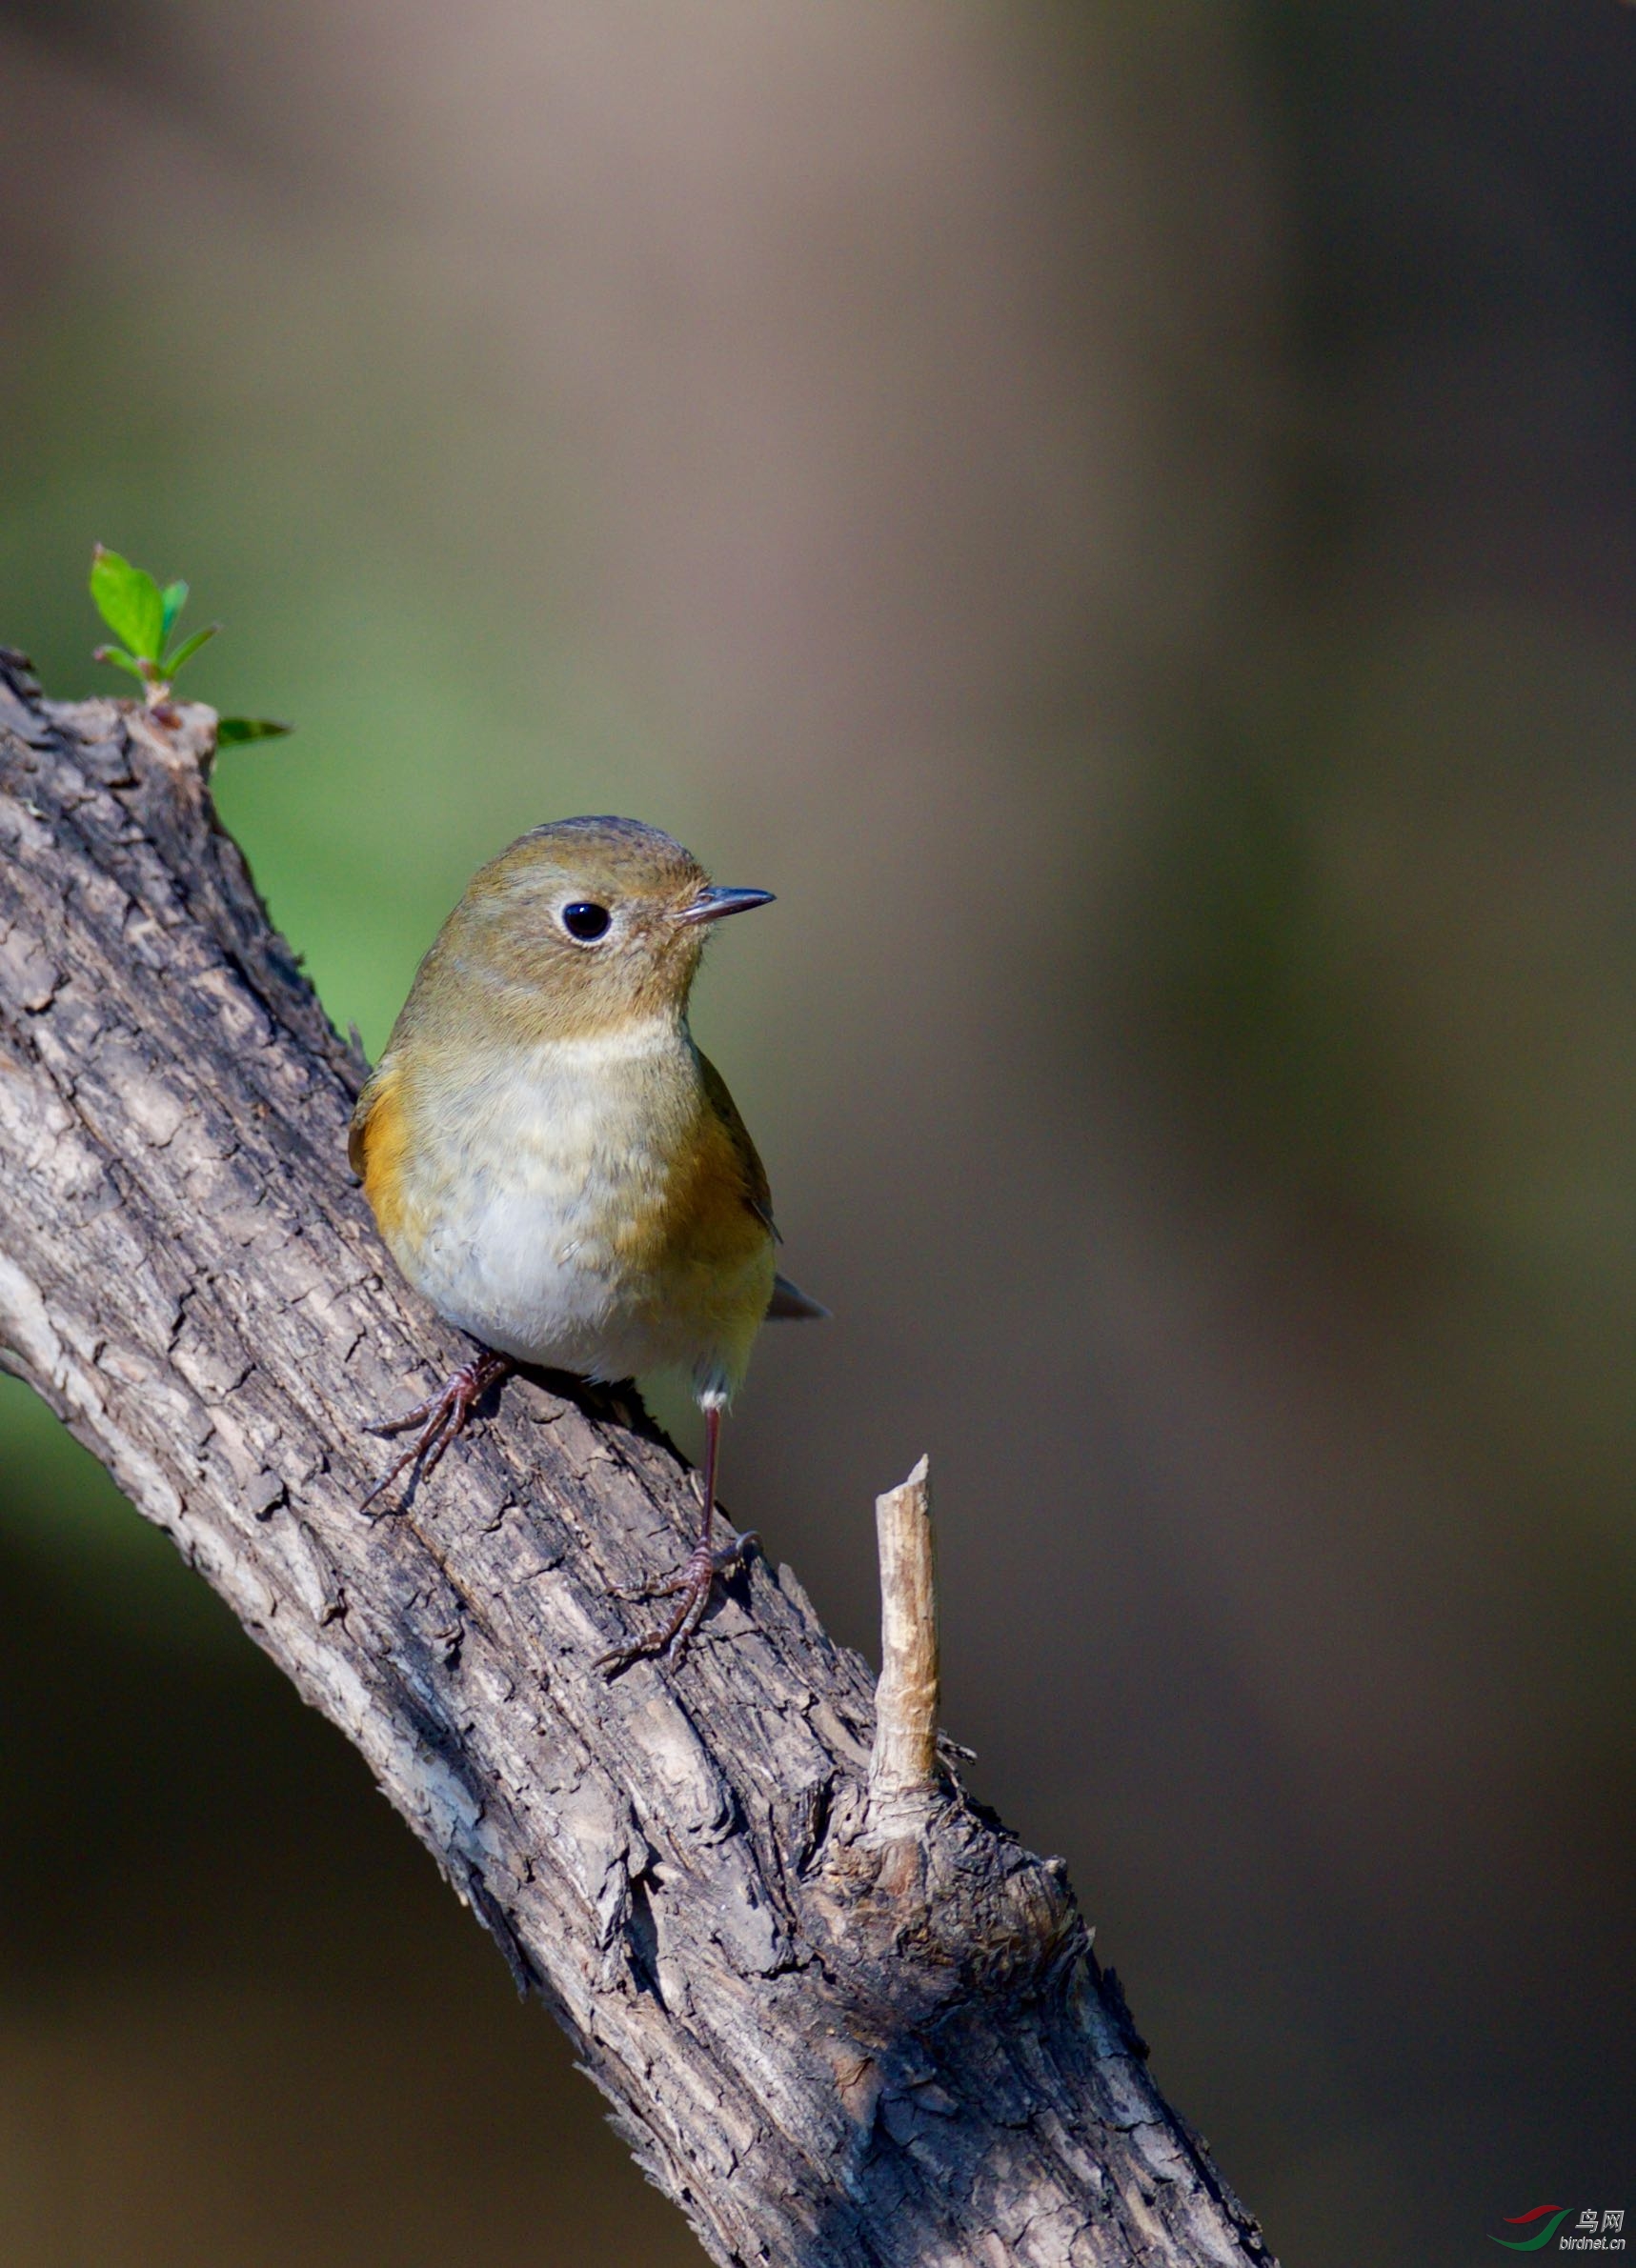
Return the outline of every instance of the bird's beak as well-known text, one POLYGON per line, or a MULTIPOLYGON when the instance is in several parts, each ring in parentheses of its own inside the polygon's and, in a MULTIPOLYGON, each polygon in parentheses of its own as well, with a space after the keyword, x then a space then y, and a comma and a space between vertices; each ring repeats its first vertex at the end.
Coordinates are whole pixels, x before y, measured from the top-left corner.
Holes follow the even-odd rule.
POLYGON ((773 902, 774 893, 757 889, 704 886, 691 904, 680 910, 674 917, 678 923, 698 924, 713 922, 773 902))

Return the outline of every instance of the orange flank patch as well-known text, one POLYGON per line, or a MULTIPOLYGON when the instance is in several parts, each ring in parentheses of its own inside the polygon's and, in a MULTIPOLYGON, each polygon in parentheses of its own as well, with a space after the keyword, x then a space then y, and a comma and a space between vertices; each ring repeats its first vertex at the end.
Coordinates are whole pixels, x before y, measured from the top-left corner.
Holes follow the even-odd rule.
POLYGON ((361 1182, 383 1236, 392 1245, 404 1214, 403 1183, 408 1129, 395 1077, 376 1074, 363 1090, 349 1135, 349 1158, 361 1182))

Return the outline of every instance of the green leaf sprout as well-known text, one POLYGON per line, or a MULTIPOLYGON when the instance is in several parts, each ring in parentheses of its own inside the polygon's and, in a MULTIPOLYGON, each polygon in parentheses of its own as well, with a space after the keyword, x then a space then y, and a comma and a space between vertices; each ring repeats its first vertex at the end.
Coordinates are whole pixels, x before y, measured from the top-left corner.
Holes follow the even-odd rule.
MULTIPOLYGON (((220 623, 212 623, 173 646, 170 641, 189 595, 189 584, 179 579, 161 589, 154 577, 99 543, 94 549, 90 577, 90 594, 106 626, 124 643, 95 648, 92 659, 120 669, 142 684, 146 709, 156 712, 166 709, 176 674, 220 630, 220 623)), ((222 717, 217 726, 217 746, 241 744, 282 735, 293 729, 288 724, 268 718, 222 717)))

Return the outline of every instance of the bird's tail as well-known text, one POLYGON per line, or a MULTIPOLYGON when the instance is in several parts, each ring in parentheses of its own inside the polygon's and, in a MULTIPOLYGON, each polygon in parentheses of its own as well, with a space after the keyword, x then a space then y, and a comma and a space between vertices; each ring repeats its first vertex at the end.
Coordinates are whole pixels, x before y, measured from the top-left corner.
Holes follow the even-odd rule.
POLYGON ((768 1319, 829 1319, 831 1313, 829 1309, 806 1294, 780 1274, 775 1276, 774 1286, 767 1312, 768 1319))

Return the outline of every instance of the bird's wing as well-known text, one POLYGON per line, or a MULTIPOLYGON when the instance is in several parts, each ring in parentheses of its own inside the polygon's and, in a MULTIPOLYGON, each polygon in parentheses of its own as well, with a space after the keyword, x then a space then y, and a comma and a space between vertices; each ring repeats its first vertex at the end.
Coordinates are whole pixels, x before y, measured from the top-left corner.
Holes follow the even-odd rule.
POLYGON ((773 1213, 770 1187, 765 1169, 724 1079, 701 1051, 697 1059, 708 1104, 726 1130, 740 1169, 743 1199, 749 1210, 760 1219, 776 1240, 779 1237, 773 1213))
POLYGON ((782 1275, 775 1275, 773 1291, 767 1311, 767 1319, 830 1319, 831 1311, 782 1275))
MULTIPOLYGON (((764 1167, 723 1078, 707 1057, 699 1055, 700 1070, 708 1101, 727 1131, 743 1174, 743 1195, 748 1208, 761 1220, 777 1240, 778 1234, 772 1212, 770 1188, 764 1167)), ((831 1312, 782 1275, 776 1275, 767 1312, 768 1319, 827 1319, 831 1312)))

